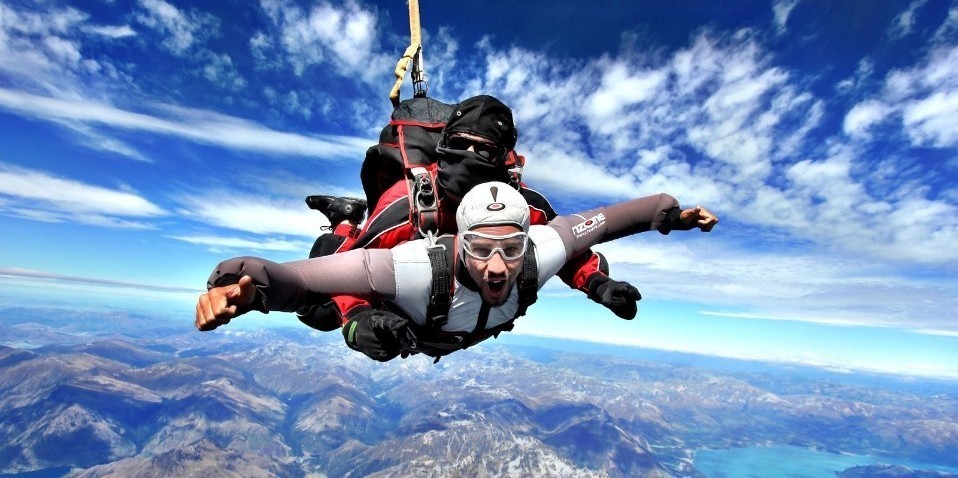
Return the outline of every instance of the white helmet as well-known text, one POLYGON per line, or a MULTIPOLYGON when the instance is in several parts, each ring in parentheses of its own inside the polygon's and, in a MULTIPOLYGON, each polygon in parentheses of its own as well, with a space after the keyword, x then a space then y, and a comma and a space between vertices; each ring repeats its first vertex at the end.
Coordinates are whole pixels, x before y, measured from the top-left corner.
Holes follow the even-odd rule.
POLYGON ((465 232, 483 226, 514 225, 528 233, 530 222, 529 206, 523 196, 511 185, 501 182, 486 182, 473 187, 463 198, 457 210, 456 219, 459 232, 465 232))

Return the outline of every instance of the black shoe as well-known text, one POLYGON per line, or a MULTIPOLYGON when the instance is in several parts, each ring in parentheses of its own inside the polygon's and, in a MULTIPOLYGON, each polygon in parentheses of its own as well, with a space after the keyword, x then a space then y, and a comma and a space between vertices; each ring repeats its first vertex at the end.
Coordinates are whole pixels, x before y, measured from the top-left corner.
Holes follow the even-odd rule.
POLYGON ((360 223, 363 219, 366 211, 367 205, 366 201, 361 199, 344 197, 338 197, 322 195, 306 196, 306 204, 311 209, 318 210, 328 218, 331 226, 335 226, 344 220, 348 220, 354 224, 360 223))

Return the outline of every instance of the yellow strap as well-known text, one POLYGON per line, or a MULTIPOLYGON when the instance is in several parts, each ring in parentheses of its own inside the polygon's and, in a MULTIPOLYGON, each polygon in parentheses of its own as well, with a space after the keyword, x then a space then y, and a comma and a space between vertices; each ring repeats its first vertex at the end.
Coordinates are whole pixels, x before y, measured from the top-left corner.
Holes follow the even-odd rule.
POLYGON ((414 57, 418 53, 422 46, 419 16, 419 9, 418 0, 408 0, 409 7, 410 35, 411 41, 403 55, 398 62, 394 72, 396 77, 396 81, 390 93, 390 100, 395 108, 399 105, 400 88, 406 72, 414 57))
POLYGON ((411 44, 416 45, 421 45, 420 21, 418 0, 409 0, 410 31, 411 37, 411 44))

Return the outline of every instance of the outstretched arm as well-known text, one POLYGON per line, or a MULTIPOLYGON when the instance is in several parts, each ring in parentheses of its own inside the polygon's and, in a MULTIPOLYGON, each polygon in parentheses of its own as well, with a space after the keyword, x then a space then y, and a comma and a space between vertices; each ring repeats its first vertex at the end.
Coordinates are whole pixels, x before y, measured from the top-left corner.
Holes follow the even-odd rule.
POLYGON ((702 206, 686 209, 681 209, 677 200, 668 194, 661 194, 640 198, 572 215, 558 217, 549 223, 561 239, 566 248, 566 259, 578 256, 596 244, 655 229, 664 235, 674 230, 688 230, 698 228, 705 232, 709 231, 718 223, 718 218, 702 206))
POLYGON ((391 250, 377 249, 350 251, 345 253, 282 264, 254 257, 241 257, 222 262, 214 270, 207 282, 208 292, 200 296, 197 306, 196 327, 202 331, 214 329, 251 310, 292 312, 298 310, 312 294, 342 294, 346 293, 387 300, 394 298, 396 291, 395 276, 391 250))
MULTIPOLYGON (((568 260, 557 273, 558 277, 572 288, 583 291, 592 300, 608 308, 619 317, 629 319, 634 318, 637 309, 635 304, 641 297, 637 289, 630 284, 612 279, 609 275, 608 263, 603 255, 587 249, 581 254, 568 260)), ((529 204, 530 210, 530 223, 544 225, 557 216, 550 203, 542 194, 523 183, 520 192, 529 204)))

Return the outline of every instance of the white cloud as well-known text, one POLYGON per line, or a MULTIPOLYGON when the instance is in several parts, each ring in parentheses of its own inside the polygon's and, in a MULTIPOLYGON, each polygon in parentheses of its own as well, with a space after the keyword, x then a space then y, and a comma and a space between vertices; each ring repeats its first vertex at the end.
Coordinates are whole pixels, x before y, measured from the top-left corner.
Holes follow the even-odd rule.
POLYGON ((108 38, 117 39, 130 37, 138 35, 129 25, 112 26, 108 25, 85 25, 80 28, 85 32, 108 38))
POLYGON ((796 7, 799 2, 798 0, 778 0, 773 4, 774 24, 777 33, 781 34, 786 30, 788 18, 793 9, 796 7))
POLYGON ((162 45, 172 53, 178 55, 185 55, 196 42, 212 34, 218 26, 216 20, 212 16, 195 12, 184 12, 164 0, 137 0, 141 10, 134 15, 137 21, 147 27, 166 34, 166 38, 162 41, 162 45))
POLYGON ((302 199, 282 198, 273 198, 260 195, 246 195, 232 191, 216 191, 198 195, 185 195, 176 199, 182 206, 181 215, 205 224, 240 231, 264 235, 273 234, 314 238, 322 232, 321 227, 328 226, 328 221, 320 214, 305 207, 302 199))
POLYGON ((116 128, 150 132, 156 134, 169 135, 204 144, 211 144, 232 149, 260 152, 277 155, 307 156, 318 159, 353 160, 363 157, 365 151, 371 143, 370 139, 341 136, 309 136, 273 130, 250 121, 210 112, 167 105, 152 105, 166 116, 152 115, 123 110, 107 104, 83 100, 66 100, 29 94, 0 88, 0 107, 27 117, 59 122, 69 122, 90 125, 104 125, 116 128))
POLYGON ((220 19, 210 14, 193 9, 186 11, 182 10, 164 0, 138 0, 139 9, 134 12, 134 18, 143 26, 154 31, 162 36, 161 46, 174 56, 184 59, 196 67, 193 73, 228 91, 238 91, 246 87, 246 81, 234 66, 232 59, 228 54, 214 51, 205 46, 206 40, 220 34, 220 19))
POLYGON ((714 309, 729 308, 738 312, 745 303, 750 317, 843 325, 861 325, 912 328, 917 320, 929 329, 952 331, 958 330, 952 319, 939 311, 958 304, 958 281, 946 274, 917 279, 902 278, 893 268, 872 261, 831 255, 825 250, 819 251, 802 247, 779 247, 773 252, 763 252, 753 245, 756 250, 735 250, 724 247, 715 235, 721 233, 718 228, 711 233, 675 232, 664 238, 653 232, 595 246, 609 260, 612 278, 632 282, 645 296, 657 299, 707 304, 714 309))
POLYGON ((667 72, 662 70, 641 71, 633 73, 627 72, 627 65, 620 63, 614 63, 602 72, 602 83, 591 96, 586 100, 587 116, 591 124, 595 124, 598 131, 604 134, 611 134, 624 124, 625 111, 637 107, 642 103, 654 98, 662 89, 667 79, 667 72))
POLYGON ((958 96, 958 90, 946 92, 942 91, 936 92, 925 98, 908 103, 903 110, 903 121, 906 131, 916 145, 926 145, 938 147, 948 147, 958 145, 958 96))
POLYGON ((852 137, 865 138, 869 137, 869 128, 887 119, 890 113, 894 112, 894 108, 877 100, 868 100, 855 105, 848 113, 845 118, 843 125, 844 132, 852 137))
POLYGON ((881 100, 886 103, 899 105, 903 129, 915 146, 952 147, 958 144, 958 133, 953 125, 958 121, 958 44, 936 48, 930 53, 924 63, 909 69, 901 69, 890 72, 886 78, 881 100))
POLYGON ((527 152, 533 166, 523 176, 532 186, 558 189, 574 194, 596 195, 597 190, 602 190, 600 194, 612 197, 628 197, 636 188, 631 178, 618 176, 593 163, 588 157, 574 151, 565 151, 560 146, 543 142, 533 145, 527 152), (573 175, 575 180, 570 180, 573 175))
POLYGON ((272 238, 257 240, 216 236, 169 236, 170 238, 192 244, 206 246, 212 251, 217 253, 224 252, 247 251, 276 252, 301 252, 308 251, 312 244, 308 242, 298 241, 290 241, 272 238))
POLYGON ((80 61, 82 57, 77 44, 71 41, 56 37, 51 36, 44 39, 43 44, 46 51, 59 63, 75 67, 80 61))
POLYGON ((916 23, 915 17, 918 9, 928 2, 926 0, 914 0, 906 10, 901 13, 894 19, 892 24, 889 28, 889 33, 892 39, 900 39, 910 34, 916 23))
POLYGON ((903 99, 926 95, 932 91, 951 91, 958 88, 958 45, 947 45, 933 49, 923 62, 912 68, 894 70, 888 74, 883 94, 893 99, 903 99))
POLYGON ((25 218, 49 222, 72 222, 109 227, 134 228, 149 228, 148 224, 130 220, 130 218, 149 218, 168 215, 166 211, 148 200, 130 191, 104 188, 54 176, 44 172, 0 163, 0 198, 7 198, 0 206, 0 212, 25 218))
MULTIPOLYGON (((379 85, 392 69, 395 60, 382 53, 377 36, 377 15, 354 1, 348 1, 343 4, 333 4, 325 1, 315 3, 308 12, 288 0, 261 0, 260 5, 273 22, 277 30, 275 44, 281 45, 296 74, 300 75, 309 67, 326 64, 339 74, 348 77, 358 77, 367 83, 379 85)), ((258 48, 273 43, 260 36, 255 43, 258 48)))
POLYGON ((242 89, 246 86, 246 82, 236 69, 230 56, 226 54, 216 54, 209 51, 202 55, 205 59, 206 65, 202 67, 202 74, 206 79, 212 83, 221 85, 226 90, 238 91, 242 89))
POLYGON ((35 270, 19 268, 0 267, 0 277, 8 277, 22 279, 44 279, 58 282, 77 283, 102 286, 128 288, 165 292, 186 292, 190 293, 199 292, 199 290, 195 289, 176 287, 169 287, 151 284, 112 280, 90 277, 74 276, 35 270))
MULTIPOLYGON (((466 95, 493 91, 513 107, 521 137, 517 149, 530 159, 524 176, 532 187, 575 195, 618 199, 669 191, 685 203, 700 203, 719 213, 770 230, 768 236, 808 241, 826 250, 886 260, 922 263, 952 263, 958 260, 958 252, 913 247, 923 233, 935 245, 958 239, 954 232, 958 219, 943 212, 934 216, 910 214, 913 198, 934 212, 955 208, 953 188, 944 187, 936 200, 926 197, 933 190, 903 178, 894 157, 875 158, 864 145, 878 126, 900 126, 916 146, 950 147, 958 142, 957 118, 958 48, 941 44, 913 67, 889 73, 880 97, 864 97, 845 115, 842 134, 824 138, 818 135, 828 104, 806 89, 801 78, 779 66, 749 30, 725 36, 707 32, 696 36, 689 47, 664 58, 621 55, 568 65, 557 59, 515 47, 498 51, 486 40, 477 43, 486 60, 485 77, 464 83, 466 95), (914 221, 909 227, 893 219, 898 212, 914 221), (582 85, 596 85, 591 93, 582 95, 582 85)), ((873 69, 869 61, 859 63, 859 78, 842 83, 847 94, 863 86, 873 69)), ((917 161, 906 152, 900 152, 910 162, 917 161)))
POLYGON ((707 33, 697 36, 688 49, 677 51, 671 58, 607 57, 574 65, 514 47, 504 51, 493 51, 487 42, 478 42, 488 62, 483 82, 467 84, 467 94, 493 91, 513 106, 521 136, 517 149, 529 158, 528 180, 549 182, 551 187, 581 194, 619 198, 633 194, 628 191, 659 192, 645 187, 650 182, 676 190, 702 192, 691 200, 711 199, 729 191, 729 186, 756 184, 775 173, 774 163, 801 150, 809 132, 816 128, 823 115, 823 102, 793 86, 788 72, 771 65, 768 56, 746 30, 726 39, 707 33), (645 151, 654 151, 667 143, 673 151, 692 151, 693 155, 651 167, 637 167, 636 159, 645 151), (563 173, 575 167, 577 181, 569 181, 563 173), (582 85, 596 85, 590 94, 582 95, 582 85))
MULTIPOLYGON (((427 66, 427 79, 431 97, 439 98, 443 92, 448 92, 454 89, 452 85, 446 86, 452 81, 448 78, 453 77, 459 66, 458 62, 460 49, 458 40, 451 35, 449 28, 441 26, 434 35, 428 28, 422 27, 424 55, 427 66), (441 68, 435 67, 441 64, 441 68)), ((408 77, 403 91, 407 96, 412 87, 408 77)))
POLYGON ((946 42, 950 38, 954 38, 953 36, 958 30, 958 5, 953 5, 949 10, 947 18, 935 33, 935 40, 939 42, 946 42))
POLYGON ((58 9, 42 12, 36 12, 25 9, 21 10, 15 9, 5 4, 0 4, 0 10, 3 16, 3 29, 15 32, 41 36, 46 36, 65 33, 88 18, 88 15, 73 8, 58 9))
POLYGON ((40 13, 14 9, 4 4, 0 4, 0 65, 0 71, 18 79, 43 82, 44 78, 67 74, 76 64, 76 46, 63 36, 74 25, 84 20, 86 16, 73 8, 40 13), (61 64, 64 59, 67 64, 61 64))

